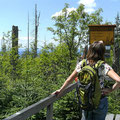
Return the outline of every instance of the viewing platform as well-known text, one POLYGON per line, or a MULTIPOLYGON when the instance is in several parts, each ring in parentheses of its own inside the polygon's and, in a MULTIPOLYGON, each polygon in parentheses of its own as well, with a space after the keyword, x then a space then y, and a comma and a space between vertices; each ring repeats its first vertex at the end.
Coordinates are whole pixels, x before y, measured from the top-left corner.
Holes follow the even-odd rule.
MULTIPOLYGON (((72 84, 67 87, 59 98, 57 97, 55 96, 57 95, 51 95, 43 99, 36 103, 31 105, 32 106, 27 106, 29 107, 25 108, 22 110, 14 114, 7 118, 3 119, 4 120, 25 120, 35 114, 39 112, 41 112, 39 111, 47 107, 46 120, 53 120, 53 103, 58 100, 63 96, 64 96, 71 91, 77 87, 77 83, 74 83, 72 84)), ((106 120, 120 120, 120 115, 108 114, 106 118, 106 120)), ((84 118, 84 116, 83 114, 82 120, 86 120, 84 118)))

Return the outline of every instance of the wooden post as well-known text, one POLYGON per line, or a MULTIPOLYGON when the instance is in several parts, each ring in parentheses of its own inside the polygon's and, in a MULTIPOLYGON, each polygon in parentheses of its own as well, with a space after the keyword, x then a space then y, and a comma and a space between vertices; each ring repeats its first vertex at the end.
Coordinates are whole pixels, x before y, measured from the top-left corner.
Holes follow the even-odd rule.
POLYGON ((114 39, 115 37, 114 42, 115 40, 114 44, 113 53, 114 51, 113 65, 112 66, 115 71, 119 74, 120 74, 120 70, 119 72, 120 69, 119 64, 120 66, 119 62, 120 54, 119 56, 120 51, 119 44, 120 35, 119 32, 120 34, 119 30, 120 32, 119 25, 120 25, 119 20, 119 16, 117 16, 116 21, 116 27, 114 31, 114 39))
POLYGON ((48 120, 52 120, 53 112, 53 103, 58 100, 60 99, 60 97, 64 96, 71 91, 76 88, 77 84, 78 83, 74 83, 70 85, 63 91, 63 93, 58 97, 55 95, 51 95, 46 98, 43 99, 39 101, 38 102, 31 105, 26 108, 22 109, 24 110, 19 111, 16 113, 12 115, 7 118, 3 119, 4 120, 25 120, 35 114, 40 112, 40 110, 42 110, 47 107, 47 115, 46 119, 48 120))
POLYGON ((116 73, 117 72, 119 75, 119 56, 120 58, 119 54, 120 50, 119 45, 119 43, 115 41, 114 48, 114 55, 113 66, 112 66, 116 73))
POLYGON ((52 120, 53 114, 53 103, 48 106, 47 107, 47 113, 46 120, 52 120))

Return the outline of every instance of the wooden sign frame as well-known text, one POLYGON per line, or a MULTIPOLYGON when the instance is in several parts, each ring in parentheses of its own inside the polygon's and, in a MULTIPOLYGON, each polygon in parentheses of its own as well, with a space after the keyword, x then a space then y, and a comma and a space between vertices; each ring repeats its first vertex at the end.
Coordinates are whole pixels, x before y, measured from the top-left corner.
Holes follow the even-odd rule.
POLYGON ((94 41, 98 41, 102 40, 103 41, 105 45, 113 45, 114 43, 114 28, 117 26, 115 25, 88 25, 89 29, 89 42, 90 44, 94 42, 94 41))

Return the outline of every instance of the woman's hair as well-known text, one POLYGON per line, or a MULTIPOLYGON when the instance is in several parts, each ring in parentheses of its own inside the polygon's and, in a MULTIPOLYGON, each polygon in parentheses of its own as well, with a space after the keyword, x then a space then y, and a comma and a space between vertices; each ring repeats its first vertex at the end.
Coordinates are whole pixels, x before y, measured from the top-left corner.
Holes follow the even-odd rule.
POLYGON ((93 43, 90 45, 86 58, 87 57, 88 60, 92 60, 96 61, 100 60, 104 60, 105 47, 102 41, 97 41, 93 43))

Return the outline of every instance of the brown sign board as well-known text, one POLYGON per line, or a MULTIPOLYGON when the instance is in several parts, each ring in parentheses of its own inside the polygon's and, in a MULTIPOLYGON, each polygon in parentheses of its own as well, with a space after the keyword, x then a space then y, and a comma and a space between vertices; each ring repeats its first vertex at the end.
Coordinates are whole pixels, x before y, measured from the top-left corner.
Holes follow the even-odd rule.
POLYGON ((89 28, 89 33, 90 37, 89 40, 90 44, 94 42, 94 41, 98 41, 102 40, 103 41, 105 45, 110 45, 114 44, 114 27, 115 29, 116 25, 90 25, 88 26, 89 28))

